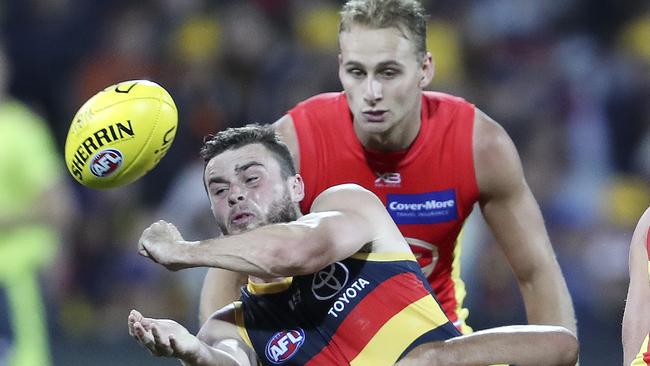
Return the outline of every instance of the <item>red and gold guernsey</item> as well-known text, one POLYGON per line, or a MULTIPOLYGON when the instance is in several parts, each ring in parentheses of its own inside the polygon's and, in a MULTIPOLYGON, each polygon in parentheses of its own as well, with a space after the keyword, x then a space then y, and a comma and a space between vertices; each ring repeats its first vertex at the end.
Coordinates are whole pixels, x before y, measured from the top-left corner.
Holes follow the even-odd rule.
POLYGON ((295 365, 321 366, 342 365, 369 366, 392 365, 417 346, 424 343, 451 338, 460 334, 446 316, 437 302, 412 253, 358 253, 349 258, 332 264, 311 275, 298 276, 269 284, 250 283, 242 289, 240 301, 235 303, 235 316, 240 336, 256 353, 262 364, 290 366, 295 365))
POLYGON ((460 308, 466 292, 460 276, 460 232, 478 197, 478 193, 473 160, 472 136, 474 115, 474 106, 460 98, 437 92, 423 92, 421 116, 422 123, 420 131, 408 150, 396 152, 379 152, 366 150, 356 137, 345 93, 328 93, 315 96, 297 105, 289 113, 293 120, 298 139, 300 152, 300 172, 305 182, 305 197, 301 204, 302 211, 307 213, 315 197, 330 186, 346 183, 356 183, 372 191, 381 199, 410 246, 447 315, 460 330, 471 331, 464 325, 468 310, 460 308))

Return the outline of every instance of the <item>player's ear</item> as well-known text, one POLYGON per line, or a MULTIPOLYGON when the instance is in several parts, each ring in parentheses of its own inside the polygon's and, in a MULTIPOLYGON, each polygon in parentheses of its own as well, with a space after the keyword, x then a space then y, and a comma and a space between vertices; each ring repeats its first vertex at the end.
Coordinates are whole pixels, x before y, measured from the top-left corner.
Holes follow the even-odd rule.
POLYGON ((294 175, 296 176, 289 177, 289 182, 288 180, 290 190, 291 198, 293 202, 300 202, 304 197, 304 183, 302 177, 298 174, 294 175))
POLYGON ((435 70, 435 65, 430 52, 427 52, 423 60, 421 67, 421 77, 418 84, 420 88, 424 88, 428 86, 431 82, 434 76, 435 70))

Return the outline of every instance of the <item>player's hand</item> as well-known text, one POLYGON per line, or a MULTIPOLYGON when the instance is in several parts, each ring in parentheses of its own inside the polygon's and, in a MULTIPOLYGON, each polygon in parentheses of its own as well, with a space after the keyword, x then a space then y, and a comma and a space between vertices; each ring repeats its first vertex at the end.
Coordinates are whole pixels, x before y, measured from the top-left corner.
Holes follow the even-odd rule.
POLYGON ((138 244, 138 250, 139 254, 150 258, 170 270, 174 271, 188 267, 183 264, 182 258, 184 258, 185 250, 189 243, 185 241, 177 229, 173 224, 161 220, 153 224, 143 231, 138 244))
POLYGON ((152 355, 156 356, 173 357, 178 358, 191 364, 196 363, 199 357, 202 343, 185 328, 173 320, 145 318, 137 310, 132 310, 128 317, 128 324, 129 334, 141 345, 149 350, 152 355))

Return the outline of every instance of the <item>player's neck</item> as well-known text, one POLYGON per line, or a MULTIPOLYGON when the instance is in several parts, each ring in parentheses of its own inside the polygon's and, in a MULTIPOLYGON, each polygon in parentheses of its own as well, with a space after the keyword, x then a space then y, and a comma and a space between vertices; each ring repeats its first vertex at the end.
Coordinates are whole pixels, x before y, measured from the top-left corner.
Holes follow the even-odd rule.
POLYGON ((365 131, 355 124, 354 128, 356 136, 364 148, 375 151, 384 151, 389 152, 406 150, 413 144, 419 132, 421 124, 421 117, 420 108, 416 108, 411 114, 406 115, 404 119, 396 124, 388 130, 379 133, 375 132, 365 131))

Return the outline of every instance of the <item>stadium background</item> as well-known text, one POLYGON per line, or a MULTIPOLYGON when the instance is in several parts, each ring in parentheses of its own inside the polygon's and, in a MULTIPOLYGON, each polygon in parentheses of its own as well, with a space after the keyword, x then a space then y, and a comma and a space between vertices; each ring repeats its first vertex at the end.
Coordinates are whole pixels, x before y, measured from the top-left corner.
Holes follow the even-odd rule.
MULTIPOLYGON (((108 191, 94 191, 79 186, 65 173, 76 209, 54 260, 41 272, 53 365, 173 365, 177 362, 152 358, 127 336, 126 315, 133 306, 152 316, 172 317, 196 331, 197 297, 204 271, 193 270, 171 273, 136 255, 138 234, 152 221, 162 217, 178 224, 188 240, 212 234, 212 220, 200 181, 201 167, 197 154, 203 134, 248 122, 272 122, 298 101, 319 92, 340 90, 336 71, 338 1, 267 0, 241 1, 161 0, 157 1, 95 0, 5 0, 0 3, 1 35, 12 71, 8 80, 10 93, 40 115, 51 129, 63 164, 63 144, 71 117, 85 100, 103 87, 125 79, 146 78, 159 82, 171 92, 179 107, 179 128, 175 143, 158 167, 135 185, 108 191)), ((650 5, 646 0, 438 0, 424 2, 431 16, 428 41, 436 62, 436 76, 430 88, 463 96, 500 122, 512 137, 519 150, 529 185, 541 206, 551 238, 571 292, 578 317, 582 365, 613 365, 621 363, 620 326, 627 287, 627 251, 635 221, 650 203, 650 5)), ((511 271, 478 216, 474 216, 467 235, 463 272, 468 288, 469 323, 476 329, 525 321, 523 309, 511 271)), ((5 301, 0 294, 0 366, 12 341, 5 301)))

